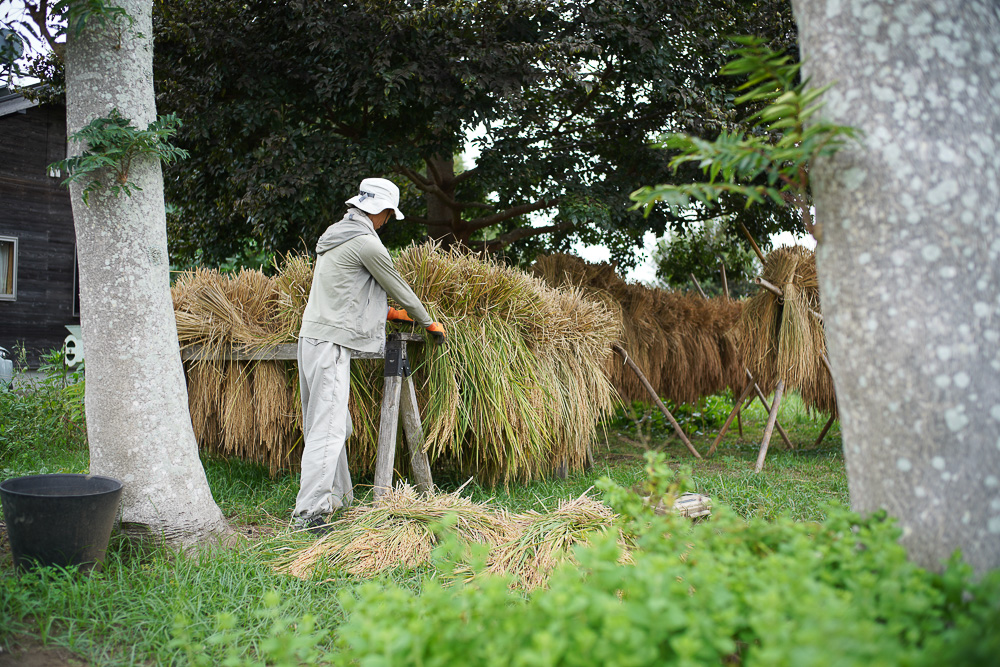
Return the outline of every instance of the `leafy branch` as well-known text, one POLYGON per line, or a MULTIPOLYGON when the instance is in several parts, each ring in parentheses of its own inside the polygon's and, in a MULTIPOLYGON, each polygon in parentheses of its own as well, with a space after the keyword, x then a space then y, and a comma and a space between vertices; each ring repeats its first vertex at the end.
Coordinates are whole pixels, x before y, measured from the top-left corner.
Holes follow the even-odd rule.
POLYGON ((765 47, 762 40, 752 37, 740 37, 735 40, 743 46, 732 51, 736 58, 722 68, 721 73, 729 75, 747 75, 749 80, 736 90, 746 92, 735 100, 739 104, 752 103, 765 105, 746 119, 756 132, 746 135, 723 131, 714 142, 680 133, 665 135, 658 147, 679 151, 669 164, 675 172, 682 164, 695 163, 708 177, 708 182, 644 187, 632 193, 630 197, 637 202, 634 208, 644 207, 647 216, 656 202, 665 203, 674 215, 689 207, 693 199, 709 207, 727 192, 745 197, 749 206, 769 199, 780 205, 792 204, 800 209, 804 228, 816 236, 809 205, 809 166, 815 159, 832 155, 850 139, 859 140, 859 130, 822 121, 809 123, 820 107, 819 98, 830 87, 808 88, 808 80, 797 81, 801 64, 765 47))
POLYGON ((85 142, 87 148, 83 153, 51 165, 50 169, 67 170, 68 176, 62 185, 89 179, 82 194, 84 204, 89 205, 89 198, 92 193, 108 188, 112 196, 129 195, 142 189, 129 177, 134 160, 143 157, 152 157, 167 163, 188 157, 187 151, 173 146, 169 141, 182 123, 176 115, 162 116, 150 123, 146 130, 138 130, 129 119, 123 117, 117 109, 113 109, 108 117, 97 118, 71 136, 72 140, 85 142))

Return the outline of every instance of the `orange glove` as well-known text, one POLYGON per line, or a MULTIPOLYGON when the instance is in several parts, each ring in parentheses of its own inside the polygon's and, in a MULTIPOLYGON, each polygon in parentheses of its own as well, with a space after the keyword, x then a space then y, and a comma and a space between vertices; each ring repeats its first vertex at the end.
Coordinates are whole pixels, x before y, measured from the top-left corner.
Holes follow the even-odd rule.
POLYGON ((425 328, 431 335, 436 343, 444 343, 446 339, 445 331, 443 325, 437 322, 435 322, 425 328))
POLYGON ((387 321, 405 324, 414 324, 414 321, 410 318, 405 309, 397 309, 390 307, 387 316, 387 321))

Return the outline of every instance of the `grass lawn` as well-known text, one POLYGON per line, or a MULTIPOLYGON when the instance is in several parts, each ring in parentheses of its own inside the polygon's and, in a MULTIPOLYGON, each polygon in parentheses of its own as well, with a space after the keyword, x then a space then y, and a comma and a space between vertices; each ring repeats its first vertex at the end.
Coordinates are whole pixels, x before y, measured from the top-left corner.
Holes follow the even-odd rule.
MULTIPOLYGON (((114 536, 103 573, 83 577, 50 570, 20 575, 13 571, 5 531, 0 533, 0 664, 23 664, 29 656, 52 660, 44 664, 137 665, 198 663, 199 644, 221 624, 231 624, 244 647, 267 641, 280 619, 313 614, 319 627, 334 629, 345 619, 337 594, 356 589, 365 582, 336 574, 322 582, 307 582, 274 573, 269 564, 278 548, 270 536, 285 530, 297 488, 297 477, 285 474, 271 480, 262 466, 208 458, 204 462, 215 498, 233 525, 249 538, 244 545, 227 552, 186 557, 163 551, 141 552, 114 536)), ((595 451, 595 465, 588 473, 496 489, 469 484, 464 492, 477 501, 490 499, 514 511, 554 509, 559 500, 580 496, 606 475, 625 487, 642 479, 643 454, 649 449, 663 450, 671 467, 689 466, 696 490, 748 519, 772 520, 783 515, 798 521, 824 520, 830 501, 847 504, 847 487, 837 423, 819 447, 813 445, 826 417, 808 415, 794 394, 783 403, 779 418, 797 449, 786 449, 776 432, 762 474, 752 472, 767 415, 758 403, 743 414, 741 438, 735 422, 714 456, 697 462, 664 424, 661 416, 643 409, 624 410, 605 430, 605 439, 595 451)), ((58 423, 39 428, 45 413, 23 409, 15 424, 0 425, 0 478, 47 472, 86 472, 89 458, 77 432, 58 423), (63 435, 40 442, 29 434, 41 431, 63 435)), ((677 412, 697 449, 706 453, 728 409, 724 398, 696 409, 680 407, 677 412)), ((380 577, 416 589, 429 570, 414 572, 400 569, 380 577)), ((359 502, 369 500, 371 479, 359 479, 359 502)), ((436 479, 444 491, 457 489, 465 479, 436 479)), ((324 640, 333 646, 333 635, 324 640)))

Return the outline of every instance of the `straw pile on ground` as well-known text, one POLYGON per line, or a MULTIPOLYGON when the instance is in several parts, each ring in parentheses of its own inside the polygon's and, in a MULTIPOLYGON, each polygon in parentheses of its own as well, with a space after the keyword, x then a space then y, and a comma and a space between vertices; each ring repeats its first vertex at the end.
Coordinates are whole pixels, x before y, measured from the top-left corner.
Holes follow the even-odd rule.
POLYGON ((774 250, 765 259, 761 278, 782 289, 783 297, 763 288, 747 301, 737 327, 741 357, 763 391, 771 394, 779 380, 784 380, 786 388, 798 390, 807 406, 829 414, 836 414, 836 398, 831 377, 822 359, 826 351, 825 334, 822 322, 812 313, 820 313, 819 289, 814 253, 806 248, 794 246, 774 250))
MULTIPOLYGON (((605 375, 611 343, 619 337, 620 321, 604 303, 588 300, 578 288, 554 289, 525 273, 490 260, 424 244, 404 251, 395 264, 436 319, 445 325, 449 338, 448 346, 410 345, 411 359, 429 455, 435 468, 449 467, 490 484, 543 477, 563 461, 574 471, 586 466, 599 421, 614 408, 615 394, 605 375)), ((268 463, 273 470, 297 466, 300 432, 293 364, 280 363, 202 362, 188 365, 192 415, 199 441, 205 449, 268 463)), ((183 277, 173 289, 181 347, 200 344, 221 350, 294 341, 311 283, 312 266, 307 258, 290 258, 273 279, 251 270, 230 276, 202 270, 183 277)), ((351 413, 355 430, 348 447, 352 470, 363 475, 373 469, 383 382, 381 361, 352 362, 351 413)))
MULTIPOLYGON (((739 302, 724 298, 705 299, 699 295, 684 294, 627 283, 607 264, 592 264, 572 255, 554 254, 537 259, 532 271, 554 287, 574 286, 583 289, 589 297, 600 300, 621 314, 623 329, 619 343, 645 374, 660 396, 679 403, 696 401, 700 397, 714 394, 733 386, 738 390, 744 386, 743 373, 732 329, 739 317, 741 306, 739 302)), ((617 358, 607 370, 620 396, 629 400, 648 400, 648 394, 633 373, 617 358)))
POLYGON ((450 529, 462 542, 492 546, 505 541, 512 525, 505 512, 485 504, 477 504, 455 494, 421 495, 405 483, 388 492, 374 505, 359 506, 349 510, 333 524, 334 530, 303 549, 290 548, 274 562, 276 570, 304 579, 310 578, 317 570, 334 569, 361 576, 372 576, 384 570, 399 567, 415 568, 429 562, 431 554, 438 541, 438 532, 446 518, 451 522, 450 529))
MULTIPOLYGON (((330 571, 339 571, 361 576, 372 576, 385 570, 401 567, 415 568, 430 562, 432 552, 445 532, 450 532, 462 545, 479 544, 490 549, 483 572, 510 576, 512 588, 528 590, 545 585, 553 569, 562 562, 573 559, 573 547, 588 543, 595 536, 614 529, 615 514, 603 504, 584 496, 571 501, 561 501, 556 511, 544 513, 533 512, 511 515, 490 503, 476 504, 455 494, 418 495, 410 486, 400 485, 373 505, 353 508, 334 523, 332 531, 318 540, 303 545, 298 534, 287 537, 294 542, 272 563, 277 571, 305 579, 321 576, 330 571)), ((475 574, 467 563, 459 563, 452 575, 467 580, 474 578, 475 574)), ((619 533, 625 561, 629 560, 629 546, 619 533)))

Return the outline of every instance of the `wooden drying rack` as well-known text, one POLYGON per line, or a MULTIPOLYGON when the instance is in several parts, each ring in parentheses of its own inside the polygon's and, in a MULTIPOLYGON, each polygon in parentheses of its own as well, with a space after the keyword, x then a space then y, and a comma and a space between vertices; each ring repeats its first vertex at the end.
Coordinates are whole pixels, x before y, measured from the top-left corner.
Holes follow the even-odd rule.
MULTIPOLYGON (((410 453, 410 463, 417 491, 428 493, 434 489, 424 438, 416 395, 407 353, 407 343, 424 343, 423 335, 403 332, 394 332, 387 336, 384 354, 351 351, 351 359, 385 359, 383 402, 381 408, 373 495, 378 499, 391 489, 395 461, 397 430, 401 419, 404 437, 410 453)), ((293 361, 297 359, 297 343, 288 343, 266 348, 222 352, 201 346, 194 346, 181 350, 182 361, 293 361)))

